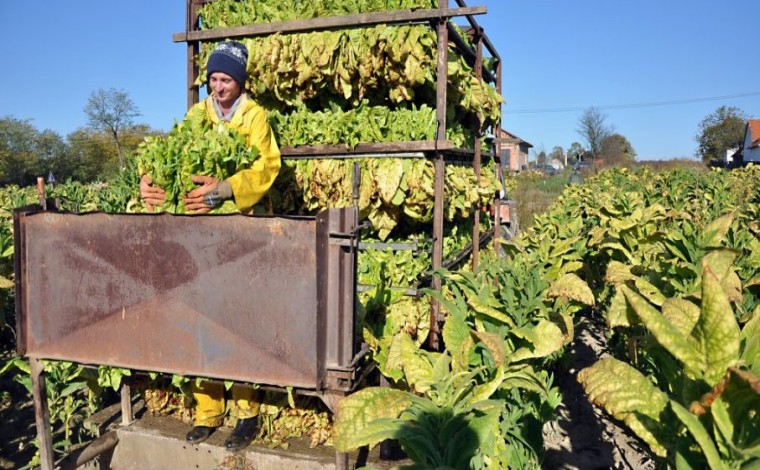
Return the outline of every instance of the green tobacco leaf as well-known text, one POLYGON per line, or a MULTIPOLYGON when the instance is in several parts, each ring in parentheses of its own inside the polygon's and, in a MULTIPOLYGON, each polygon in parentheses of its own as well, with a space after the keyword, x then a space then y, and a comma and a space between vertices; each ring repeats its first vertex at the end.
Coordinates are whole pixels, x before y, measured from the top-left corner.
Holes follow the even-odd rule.
POLYGON ((721 470, 725 468, 721 459, 718 451, 711 437, 698 418, 677 402, 670 400, 671 408, 679 419, 687 428, 699 445, 710 466, 711 470, 721 470))
POLYGON ((466 409, 473 406, 479 402, 490 399, 493 395, 501 386, 506 376, 504 367, 500 366, 497 370, 495 377, 493 379, 486 383, 478 385, 474 388, 472 392, 465 400, 462 408, 466 409))
POLYGON ((755 374, 760 376, 760 305, 758 305, 752 315, 751 319, 746 323, 742 329, 740 338, 741 346, 742 360, 755 374))
POLYGON ((511 366, 505 370, 501 388, 508 390, 515 388, 532 391, 546 396, 550 392, 547 388, 546 384, 540 379, 534 369, 528 365, 520 365, 518 366, 511 366))
POLYGON ((698 377, 702 375, 703 369, 702 359, 698 353, 675 326, 671 323, 641 295, 626 286, 621 287, 626 299, 642 322, 652 333, 659 343, 684 365, 687 373, 692 377, 698 377))
POLYGON ((506 405, 503 401, 494 400, 476 402, 473 408, 476 409, 481 416, 477 418, 473 418, 470 422, 470 427, 477 435, 481 447, 486 445, 487 441, 500 434, 499 426, 500 424, 500 416, 502 411, 506 405))
POLYGON ((467 367, 467 363, 462 363, 461 358, 466 359, 470 351, 470 345, 472 345, 472 339, 467 341, 470 336, 470 327, 464 319, 457 316, 449 315, 443 325, 443 341, 447 348, 451 353, 454 358, 453 362, 457 365, 467 367))
POLYGON ((437 382, 441 382, 447 379, 451 372, 451 357, 446 350, 442 353, 438 353, 438 354, 433 364, 432 376, 432 380, 437 382))
POLYGON ((696 346, 701 357, 702 369, 705 379, 709 385, 713 386, 724 377, 728 368, 739 361, 740 329, 732 311, 730 303, 718 279, 709 267, 705 267, 702 276, 702 300, 701 315, 692 334, 696 341, 696 346))
POLYGON ((746 459, 755 458, 760 459, 760 421, 756 420, 758 410, 760 410, 760 378, 749 371, 738 369, 731 369, 730 381, 724 392, 713 404, 713 414, 715 423, 721 428, 721 432, 730 439, 730 444, 733 449, 738 449, 746 459), (715 410, 717 403, 721 416, 717 418, 715 410))
POLYGON ((679 298, 669 298, 662 304, 662 312, 666 319, 671 323, 685 336, 690 336, 700 317, 700 308, 695 304, 687 300, 679 298))
POLYGON ((338 451, 347 452, 363 446, 373 446, 382 441, 392 437, 401 424, 396 418, 405 410, 411 406, 413 399, 408 392, 385 387, 369 387, 350 395, 339 402, 334 427, 334 445, 338 451))
POLYGON ((660 456, 668 454, 664 438, 669 431, 667 423, 661 421, 663 411, 665 410, 669 400, 667 396, 650 382, 645 376, 631 366, 613 358, 605 358, 579 372, 578 379, 592 402, 602 407, 617 419, 622 420, 660 456))
POLYGON ((495 308, 485 304, 481 300, 474 296, 468 297, 468 303, 477 313, 498 321, 514 328, 515 326, 513 319, 503 312, 500 311, 495 308))
POLYGON ((595 305, 595 300, 593 294, 587 283, 574 273, 568 273, 552 283, 547 291, 547 295, 551 298, 563 298, 576 301, 588 305, 595 305))
POLYGON ((714 424, 716 445, 719 451, 722 455, 728 455, 734 447, 733 440, 735 432, 735 427, 732 421, 728 406, 724 401, 720 395, 710 404, 710 413, 714 424))

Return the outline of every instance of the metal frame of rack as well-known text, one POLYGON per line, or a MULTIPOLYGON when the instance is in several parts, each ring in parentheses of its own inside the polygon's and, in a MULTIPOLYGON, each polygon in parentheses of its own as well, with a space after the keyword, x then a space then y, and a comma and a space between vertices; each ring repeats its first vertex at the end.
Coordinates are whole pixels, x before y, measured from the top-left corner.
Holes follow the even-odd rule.
MULTIPOLYGON (((459 8, 449 8, 449 0, 439 0, 439 8, 431 9, 388 11, 337 16, 201 30, 198 12, 199 7, 215 0, 187 0, 186 32, 173 34, 174 42, 187 42, 188 109, 200 100, 200 87, 195 84, 200 72, 195 61, 203 41, 261 36, 277 33, 292 33, 339 29, 358 28, 382 24, 427 23, 437 32, 436 106, 437 129, 435 141, 423 141, 359 144, 352 150, 340 145, 325 145, 290 147, 281 147, 282 158, 347 157, 399 154, 413 152, 421 152, 433 161, 435 167, 432 270, 443 267, 444 187, 444 173, 446 162, 453 156, 460 159, 469 157, 479 181, 483 154, 481 150, 482 136, 476 132, 474 150, 457 148, 445 139, 447 126, 446 120, 448 56, 450 41, 475 70, 477 78, 493 82, 497 92, 501 93, 501 57, 474 16, 487 13, 486 7, 468 7, 463 0, 455 0, 459 8), (449 21, 452 17, 465 17, 470 27, 464 30, 476 44, 473 51, 449 21), (484 47, 495 61, 495 71, 490 70, 482 63, 484 47)), ((433 349, 440 349, 440 330, 443 319, 438 302, 433 299, 430 332, 427 345, 433 349)), ((469 247, 473 260, 473 268, 478 265, 481 242, 479 211, 474 211, 473 244, 469 247)), ((442 286, 440 278, 432 277, 432 289, 440 291, 442 286)), ((496 152, 487 155, 498 159, 498 142, 496 152)), ((494 132, 498 133, 501 123, 494 125, 494 132)), ((494 245, 498 244, 498 237, 494 236, 494 245)), ((498 209, 495 224, 499 224, 498 209)))

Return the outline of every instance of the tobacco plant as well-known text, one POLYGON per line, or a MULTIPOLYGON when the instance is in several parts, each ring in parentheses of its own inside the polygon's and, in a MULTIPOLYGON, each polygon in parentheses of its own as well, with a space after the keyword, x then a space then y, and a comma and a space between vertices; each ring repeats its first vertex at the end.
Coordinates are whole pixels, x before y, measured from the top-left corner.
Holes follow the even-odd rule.
POLYGON ((385 439, 396 439, 415 463, 411 468, 538 468, 543 450, 541 427, 551 416, 560 399, 549 372, 541 369, 558 356, 573 335, 572 315, 584 305, 594 303, 589 288, 577 275, 546 270, 530 256, 520 256, 508 262, 485 255, 483 265, 474 272, 440 272, 446 287, 444 295, 432 290, 425 291, 440 302, 446 313, 442 334, 446 350, 440 353, 422 350, 404 331, 391 335, 376 336, 365 328, 365 339, 373 350, 380 370, 393 382, 396 388, 370 388, 347 398, 341 406, 336 423, 335 445, 339 449, 351 449, 364 445, 374 445, 385 439))
POLYGON ((730 299, 735 293, 735 274, 725 256, 718 255, 703 259, 699 292, 691 295, 664 299, 643 295, 618 277, 619 289, 626 301, 626 319, 619 322, 640 323, 651 335, 651 342, 663 350, 653 356, 661 359, 668 376, 652 380, 630 365, 613 358, 604 359, 579 373, 579 379, 591 400, 625 423, 650 446, 655 453, 677 468, 756 468, 760 463, 760 381, 756 375, 760 366, 760 308, 756 309, 750 321, 741 328, 734 315, 730 299))

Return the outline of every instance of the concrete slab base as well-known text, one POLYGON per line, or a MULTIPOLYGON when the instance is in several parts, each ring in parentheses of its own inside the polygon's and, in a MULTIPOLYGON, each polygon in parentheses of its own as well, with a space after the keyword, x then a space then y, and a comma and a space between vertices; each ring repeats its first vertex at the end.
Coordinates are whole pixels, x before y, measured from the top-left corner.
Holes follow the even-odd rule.
MULTIPOLYGON (((116 446, 80 468, 95 470, 161 470, 170 469, 247 470, 338 470, 337 455, 333 447, 325 446, 309 448, 306 439, 292 439, 288 441, 288 449, 271 449, 255 443, 236 453, 229 452, 223 447, 232 430, 224 427, 217 430, 205 442, 198 444, 188 444, 184 436, 191 429, 190 425, 170 417, 151 416, 146 413, 138 413, 138 418, 128 425, 119 424, 118 408, 112 408, 91 419, 101 432, 114 432, 119 440, 116 446)), ((402 463, 407 464, 412 462, 387 461, 380 459, 378 448, 370 452, 348 454, 348 469, 366 465, 379 469, 386 469, 402 463)))

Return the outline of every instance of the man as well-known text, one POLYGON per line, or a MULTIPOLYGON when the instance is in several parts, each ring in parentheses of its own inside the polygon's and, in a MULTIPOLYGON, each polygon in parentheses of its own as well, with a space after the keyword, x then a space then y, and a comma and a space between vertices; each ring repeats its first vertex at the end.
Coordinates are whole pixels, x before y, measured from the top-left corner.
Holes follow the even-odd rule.
MULTIPOLYGON (((207 65, 207 78, 211 91, 210 96, 193 107, 187 114, 205 113, 206 118, 215 126, 226 126, 244 135, 249 146, 255 146, 259 151, 259 157, 250 168, 242 170, 224 180, 205 175, 193 175, 191 180, 199 186, 182 197, 185 207, 190 213, 203 214, 219 206, 226 200, 233 199, 240 212, 246 212, 264 196, 274 182, 281 165, 280 152, 268 122, 265 110, 245 94, 248 52, 244 45, 237 42, 224 42, 219 44, 209 58, 207 65)), ((196 403, 194 427, 186 436, 188 442, 199 443, 207 439, 223 422, 225 414, 225 391, 222 383, 207 381, 197 385, 193 380, 193 393, 196 403)), ((256 435, 259 404, 255 390, 248 386, 234 385, 232 389, 232 411, 237 420, 236 426, 225 445, 228 450, 235 451, 246 447, 256 435)), ((153 185, 150 175, 141 175, 140 189, 141 197, 150 212, 155 206, 159 206, 167 199, 164 189, 153 185)))

